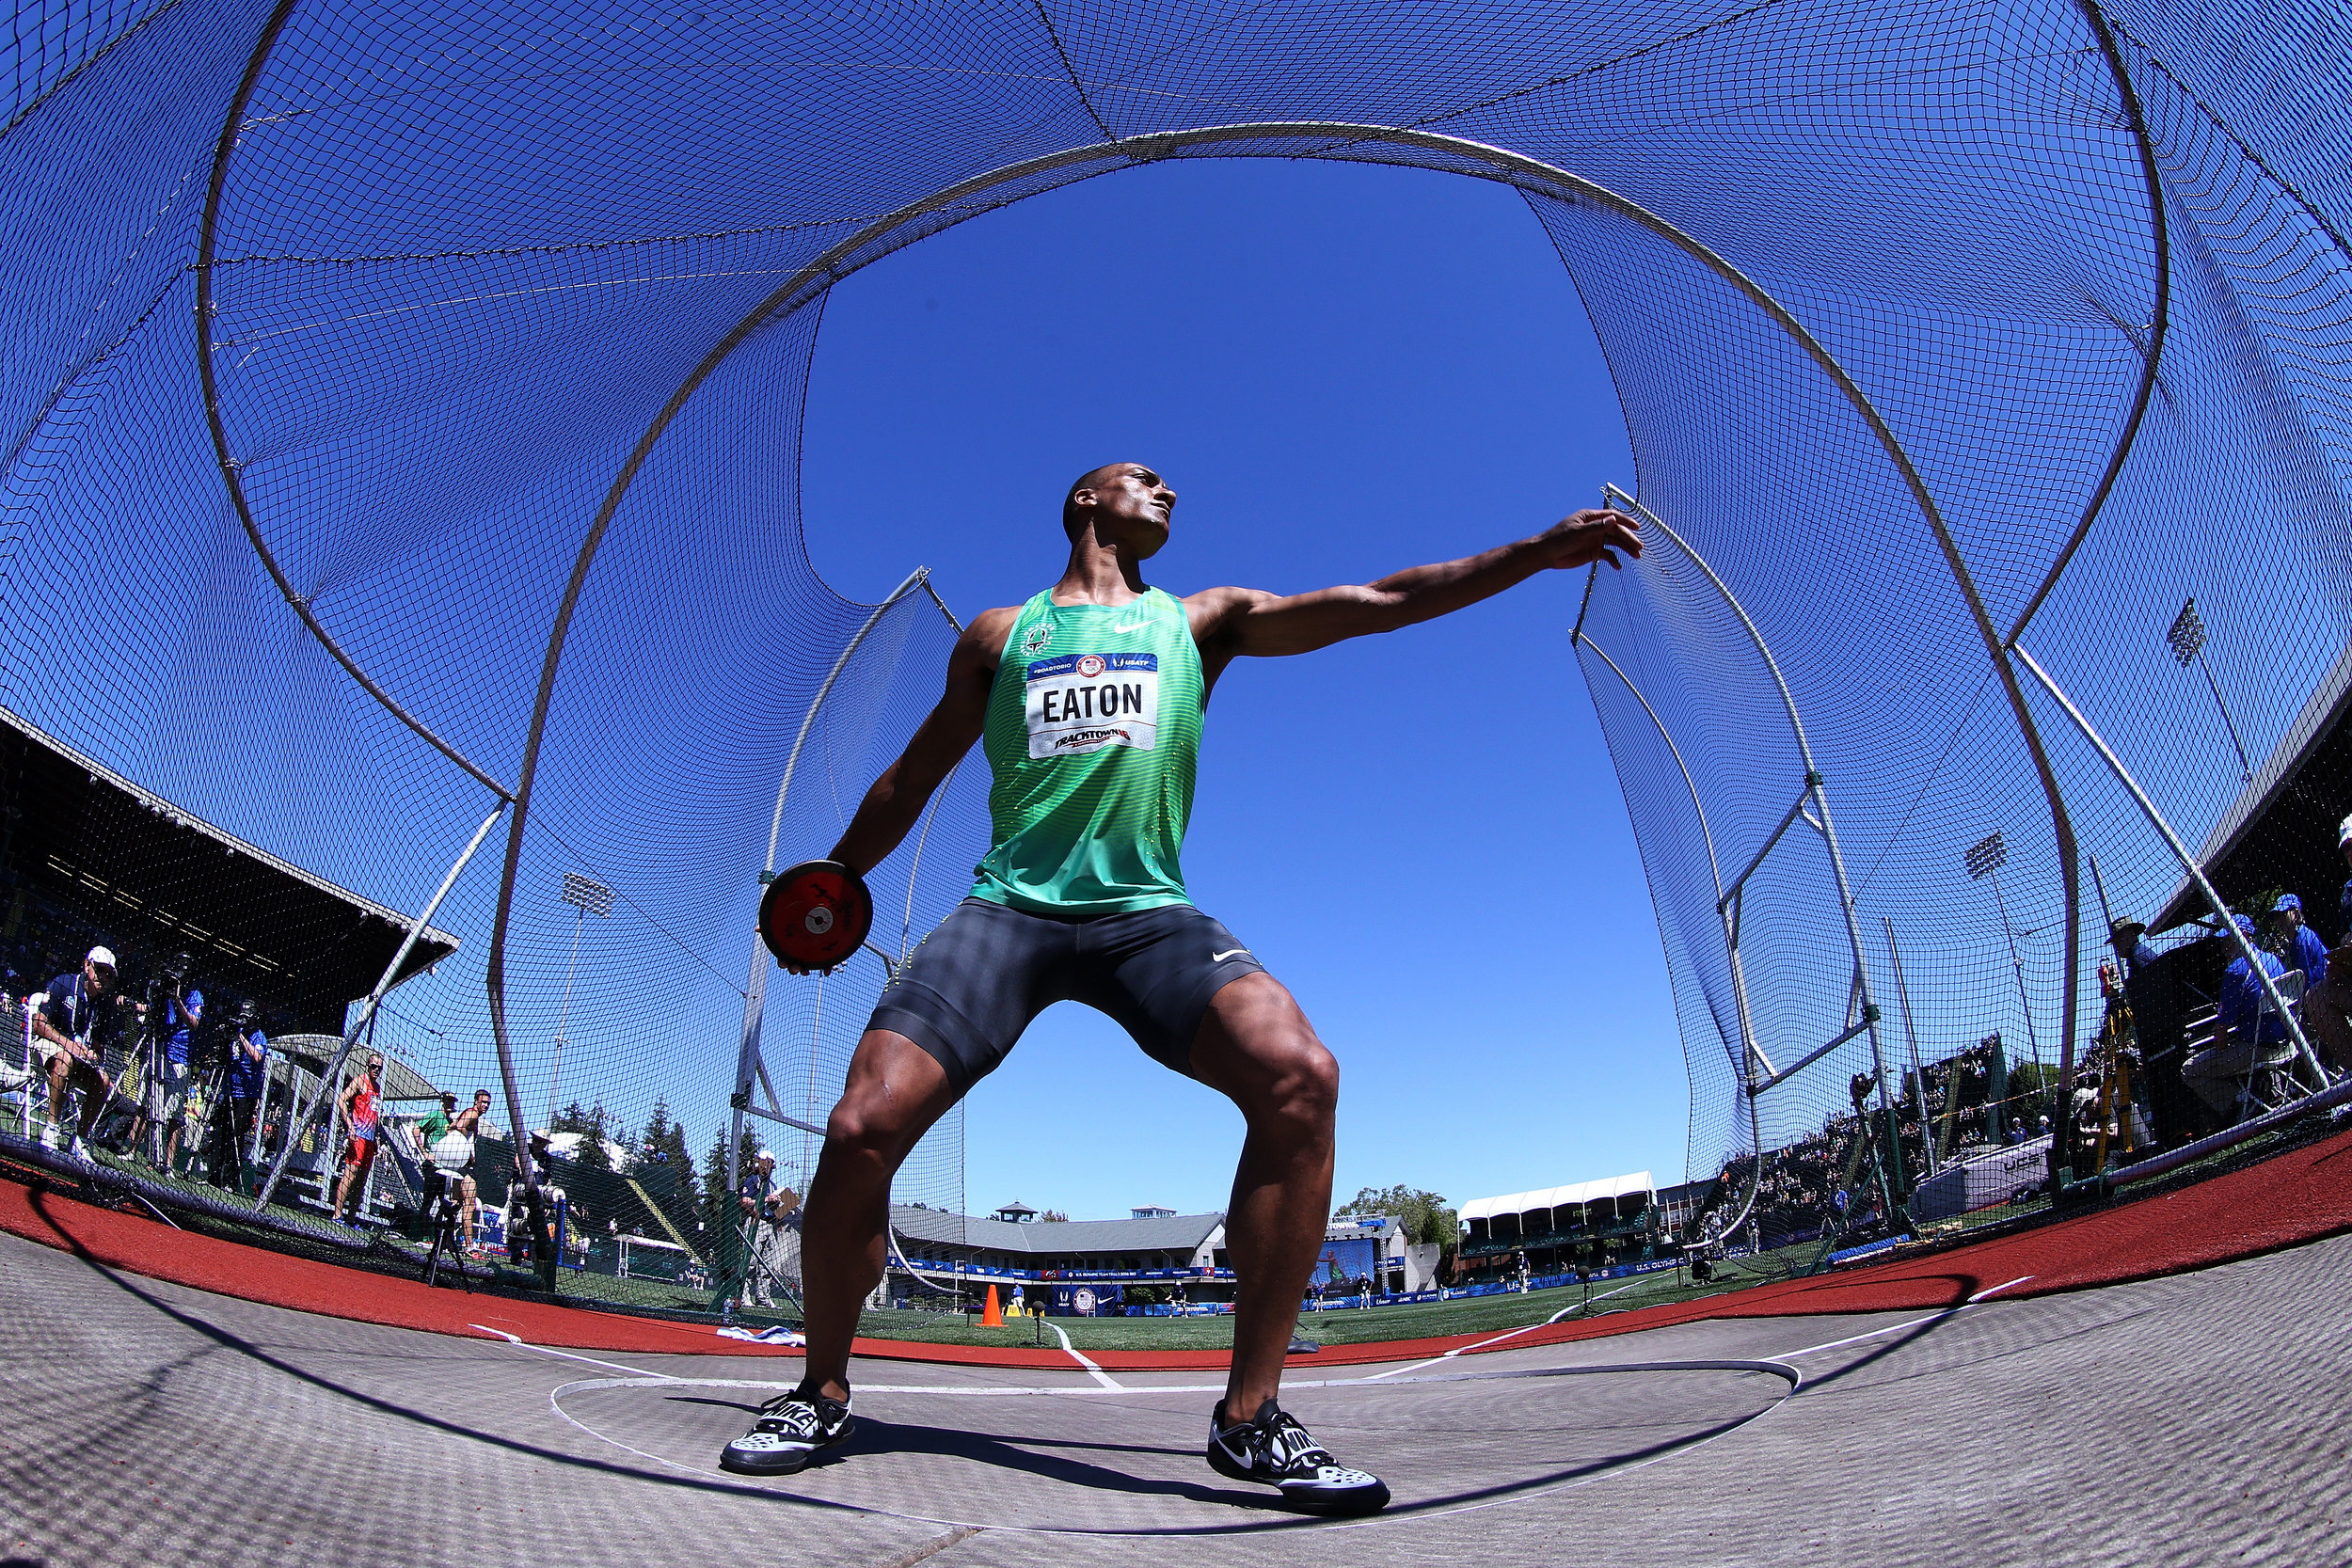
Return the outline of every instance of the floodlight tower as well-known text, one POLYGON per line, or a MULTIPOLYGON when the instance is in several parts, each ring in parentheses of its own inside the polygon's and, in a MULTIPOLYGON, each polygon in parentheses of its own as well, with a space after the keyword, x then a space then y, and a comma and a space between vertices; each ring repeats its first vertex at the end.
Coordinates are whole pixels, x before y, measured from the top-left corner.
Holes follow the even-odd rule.
POLYGON ((2165 636, 2177 660, 2185 668, 2193 662, 2204 675, 2240 762, 2242 783, 2251 783, 2250 763, 2241 736, 2202 651, 2207 641, 2207 628, 2199 616, 2193 596, 2187 599, 2165 636))
POLYGON ((585 918, 592 913, 602 919, 611 916, 614 895, 607 885, 577 874, 565 872, 562 880, 561 901, 576 908, 575 937, 567 967, 564 995, 560 1013, 547 1118, 550 1128, 555 1120, 558 1088, 577 959, 585 918))
POLYGON ((2012 960, 2012 967, 2027 1034, 2029 1053, 2035 1065, 2038 1087, 2041 1075, 2038 1038, 2014 929, 2008 918, 1998 871, 2006 863, 2007 855, 2004 831, 1998 830, 1966 848, 1963 864, 1972 879, 1991 879, 1995 896, 1997 911, 2012 960))

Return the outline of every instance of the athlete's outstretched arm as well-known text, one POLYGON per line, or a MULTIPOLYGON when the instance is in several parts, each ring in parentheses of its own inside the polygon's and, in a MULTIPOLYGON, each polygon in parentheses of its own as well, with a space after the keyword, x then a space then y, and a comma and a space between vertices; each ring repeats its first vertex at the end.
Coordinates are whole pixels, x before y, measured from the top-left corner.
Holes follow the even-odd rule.
POLYGON ((916 730, 899 758, 882 772, 869 789, 830 856, 863 876, 891 853, 911 831, 933 793, 981 734, 997 657, 1018 609, 991 610, 975 618, 951 651, 944 696, 916 730))
POLYGON ((1610 509, 1591 509, 1574 514, 1542 533, 1459 560, 1408 568, 1364 585, 1346 585, 1289 596, 1238 588, 1211 589, 1186 598, 1198 642, 1224 656, 1279 657, 1312 651, 1349 638, 1384 632, 1450 613, 1502 592, 1544 570, 1581 567, 1604 560, 1615 568, 1618 550, 1637 559, 1642 549, 1637 518, 1610 509))

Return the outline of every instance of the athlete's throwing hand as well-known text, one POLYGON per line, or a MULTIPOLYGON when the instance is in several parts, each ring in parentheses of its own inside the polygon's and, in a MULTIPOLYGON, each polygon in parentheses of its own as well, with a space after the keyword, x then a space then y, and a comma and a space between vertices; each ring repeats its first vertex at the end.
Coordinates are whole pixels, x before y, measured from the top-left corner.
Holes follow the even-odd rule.
POLYGON ((1643 552, 1639 519, 1631 515, 1607 507, 1580 510, 1537 537, 1552 557, 1547 564, 1556 569, 1576 568, 1602 560, 1614 568, 1622 566, 1615 552, 1620 550, 1637 560, 1643 552))

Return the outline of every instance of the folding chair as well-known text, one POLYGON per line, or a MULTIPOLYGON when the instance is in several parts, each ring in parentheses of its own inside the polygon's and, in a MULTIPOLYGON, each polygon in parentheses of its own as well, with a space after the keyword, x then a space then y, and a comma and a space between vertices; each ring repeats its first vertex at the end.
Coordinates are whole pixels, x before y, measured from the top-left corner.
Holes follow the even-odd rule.
MULTIPOLYGON (((2285 1103, 2299 1053, 2291 1033, 2284 1034, 2278 1041, 2264 1043, 2261 1038, 2264 1022, 2280 1016, 2267 992, 2261 997, 2252 1027, 2256 1045, 2241 1081, 2237 1104, 2239 1118, 2285 1103)), ((2307 977, 2301 970, 2290 970, 2275 978, 2274 985, 2290 1016, 2296 1016, 2307 977)))

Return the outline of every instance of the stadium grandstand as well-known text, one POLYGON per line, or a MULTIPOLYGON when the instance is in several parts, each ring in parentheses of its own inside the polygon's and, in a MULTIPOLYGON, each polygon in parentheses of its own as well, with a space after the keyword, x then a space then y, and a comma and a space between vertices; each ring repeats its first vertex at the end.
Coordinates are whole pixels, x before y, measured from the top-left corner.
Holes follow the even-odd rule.
POLYGON ((1660 1193, 1650 1173, 1645 1171, 1470 1201, 1457 1210, 1463 1231, 1459 1256, 1466 1279, 1485 1280, 1518 1272, 1522 1258, 1530 1274, 1549 1276, 1571 1270, 1604 1271, 1672 1256, 1660 1193))
POLYGON ((350 1004, 369 993, 399 953, 392 989, 428 973, 460 947, 456 936, 426 927, 403 952, 413 921, 217 827, 0 707, 0 888, 8 901, 0 934, 8 967, 28 990, 77 968, 87 948, 103 941, 119 954, 126 993, 140 994, 154 964, 183 953, 201 983, 227 998, 253 997, 276 1029, 341 1035, 350 1004))
POLYGON ((1081 1316, 1165 1313, 1182 1305, 1214 1309, 1232 1303, 1234 1276, 1224 1244, 1223 1213, 1182 1215, 1157 1209, 1147 1216, 1098 1221, 1044 1220, 1017 1203, 983 1218, 894 1203, 889 1213, 893 1243, 888 1271, 876 1292, 876 1305, 908 1306, 940 1298, 965 1299, 993 1284, 1005 1291, 1021 1286, 1028 1302, 1047 1311, 1081 1316))

